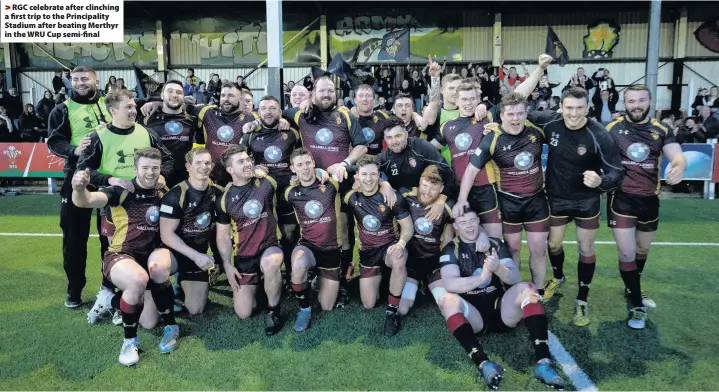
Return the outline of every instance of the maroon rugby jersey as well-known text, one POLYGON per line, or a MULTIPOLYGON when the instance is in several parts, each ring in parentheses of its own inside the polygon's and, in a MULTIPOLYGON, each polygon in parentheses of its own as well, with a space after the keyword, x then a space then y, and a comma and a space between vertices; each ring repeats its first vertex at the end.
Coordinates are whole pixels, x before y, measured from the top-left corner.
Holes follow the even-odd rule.
POLYGON ((299 131, 303 147, 311 152, 318 168, 326 169, 332 165, 339 163, 348 157, 352 147, 367 144, 358 120, 352 115, 346 107, 339 107, 326 111, 322 111, 315 105, 309 114, 305 114, 297 108, 289 109, 284 112, 285 116, 293 120, 299 131))
POLYGON ((660 179, 661 175, 660 171, 662 160, 663 147, 668 144, 677 143, 674 134, 653 117, 649 122, 642 124, 631 123, 622 116, 608 125, 607 129, 614 140, 620 153, 622 164, 625 170, 625 176, 620 188, 624 193, 646 196, 652 196, 659 193, 661 185, 660 179))
POLYGON ((204 190, 195 190, 186 179, 175 186, 163 197, 160 209, 160 218, 180 220, 176 233, 181 240, 187 245, 198 252, 203 253, 207 251, 211 237, 214 232, 216 218, 215 213, 215 207, 216 199, 222 196, 223 189, 215 185, 210 185, 204 190))
POLYGON ((497 168, 497 189, 502 192, 521 197, 528 197, 536 194, 544 188, 544 178, 541 165, 542 146, 545 139, 542 130, 526 121, 524 129, 519 135, 511 135, 505 132, 499 126, 491 133, 485 136, 479 146, 472 155, 471 164, 478 168, 482 168, 489 160, 493 160, 497 168))
POLYGON ((370 116, 359 116, 358 119, 359 123, 362 128, 362 132, 368 147, 368 154, 375 155, 379 154, 382 150, 383 140, 383 134, 387 121, 391 117, 389 112, 382 110, 375 110, 370 116))
POLYGON ((383 197, 379 191, 371 196, 365 196, 362 192, 350 191, 345 197, 344 201, 350 208, 356 221, 361 243, 360 250, 366 250, 381 247, 392 243, 398 241, 398 234, 395 230, 395 222, 409 216, 409 211, 407 211, 404 198, 396 191, 396 201, 393 208, 389 208, 384 202, 383 197))
POLYGON ((224 193, 216 202, 217 224, 231 224, 235 256, 248 257, 254 256, 271 246, 276 246, 281 236, 278 226, 275 210, 275 196, 276 182, 270 177, 252 179, 248 184, 241 186, 229 184, 224 193))
POLYGON ((446 202, 441 218, 436 221, 430 221, 425 218, 428 211, 419 201, 418 192, 418 188, 413 188, 412 191, 408 192, 403 195, 414 224, 414 235, 407 245, 407 250, 417 257, 426 258, 438 255, 441 251, 441 246, 444 239, 444 231, 447 224, 451 224, 452 220, 452 214, 450 206, 446 202))
POLYGON ((160 245, 159 226, 161 199, 167 190, 145 189, 139 186, 135 178, 132 182, 135 192, 128 191, 118 186, 112 186, 100 189, 108 198, 108 204, 115 230, 108 252, 125 253, 138 258, 146 257, 160 245))
POLYGON ((307 187, 301 185, 288 187, 285 193, 285 198, 293 207, 300 226, 301 238, 320 248, 329 250, 339 248, 342 243, 342 230, 339 216, 340 212, 339 184, 331 179, 323 185, 317 180, 311 185, 307 187))
POLYGON ((142 124, 148 129, 155 131, 168 151, 170 151, 173 158, 174 166, 172 174, 166 179, 168 186, 172 187, 187 177, 187 170, 185 167, 185 154, 192 149, 198 130, 197 116, 192 115, 185 110, 178 114, 172 114, 164 113, 161 109, 154 112, 150 117, 138 118, 138 122, 142 124))
POLYGON ((275 129, 267 129, 263 127, 260 131, 247 134, 242 138, 241 144, 248 146, 256 164, 262 165, 268 168, 270 176, 280 182, 288 182, 292 174, 289 165, 289 157, 294 149, 299 143, 299 134, 294 128, 287 131, 282 131, 275 129))
MULTIPOLYGON (((441 125, 439 133, 435 138, 440 144, 445 145, 449 148, 451 155, 451 163, 455 173, 457 184, 461 183, 465 171, 470 162, 472 154, 480 144, 483 138, 484 125, 490 121, 486 118, 478 123, 472 115, 471 117, 460 117, 456 119, 447 121, 441 125)), ((483 186, 495 182, 494 171, 494 163, 490 160, 475 178, 473 186, 483 186)))
POLYGON ((242 127, 246 124, 258 118, 257 114, 241 112, 227 115, 223 114, 216 106, 211 105, 202 108, 199 114, 199 120, 202 124, 204 142, 205 146, 210 152, 213 162, 218 163, 221 155, 229 146, 238 144, 243 136, 242 127))

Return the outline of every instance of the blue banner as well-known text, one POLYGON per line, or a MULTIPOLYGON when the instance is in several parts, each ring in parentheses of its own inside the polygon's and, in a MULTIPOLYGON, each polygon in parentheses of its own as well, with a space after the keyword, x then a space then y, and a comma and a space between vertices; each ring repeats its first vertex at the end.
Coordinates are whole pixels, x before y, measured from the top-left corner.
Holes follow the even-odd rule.
MULTIPOLYGON (((681 145, 687 164, 687 168, 684 177, 685 180, 712 181, 713 165, 713 157, 714 146, 709 144, 690 143, 681 145)), ((667 168, 669 164, 669 160, 663 157, 661 165, 661 179, 665 181, 667 168)), ((548 146, 545 144, 542 151, 542 168, 546 170, 548 151, 548 146)))

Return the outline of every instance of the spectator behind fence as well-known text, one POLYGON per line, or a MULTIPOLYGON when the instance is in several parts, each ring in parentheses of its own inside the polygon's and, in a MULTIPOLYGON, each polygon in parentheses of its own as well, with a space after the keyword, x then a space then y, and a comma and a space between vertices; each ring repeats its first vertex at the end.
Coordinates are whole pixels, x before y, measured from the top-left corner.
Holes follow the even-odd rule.
POLYGON ((212 73, 210 76, 210 80, 207 86, 207 90, 210 96, 212 103, 218 103, 220 98, 220 94, 222 83, 220 80, 219 75, 212 73))
POLYGON ((590 117, 594 117, 597 121, 602 122, 611 122, 612 118, 611 111, 615 111, 615 107, 618 99, 616 94, 615 96, 607 90, 605 90, 600 92, 600 94, 595 94, 593 99, 593 103, 594 107, 590 113, 590 117))
POLYGON ((195 91, 195 87, 192 83, 192 78, 191 76, 187 76, 185 80, 186 81, 184 87, 184 95, 187 96, 192 96, 195 91))
MULTIPOLYGON (((126 85, 125 84, 125 80, 122 78, 118 78, 116 83, 116 87, 121 90, 126 89, 127 89, 126 85)), ((71 91, 71 89, 67 90, 70 91, 71 91)))
POLYGON ((117 82, 117 80, 115 76, 110 76, 104 90, 105 94, 109 94, 111 89, 111 87, 115 86, 117 82))
POLYGON ((66 91, 65 87, 63 86, 54 96, 55 105, 57 105, 64 102, 67 98, 66 91))
POLYGON ((195 75, 195 72, 193 68, 188 68, 187 70, 187 74, 186 78, 190 78, 189 84, 196 88, 197 84, 198 86, 199 80, 195 75))
POLYGON ((69 69, 64 69, 63 72, 62 80, 63 86, 64 86, 66 91, 71 91, 72 89, 72 82, 69 69))
MULTIPOLYGON (((250 89, 244 81, 244 76, 239 75, 239 76, 236 77, 236 82, 240 88, 248 89, 248 90, 250 89)), ((218 100, 219 102, 219 97, 218 100)))
POLYGON ((6 108, 8 117, 11 119, 15 127, 15 131, 20 130, 19 123, 19 119, 23 111, 23 107, 22 98, 18 92, 17 88, 11 87, 9 90, 9 95, 5 98, 3 106, 6 108))
POLYGON ((212 98, 212 94, 206 89, 206 83, 201 81, 199 85, 193 94, 194 99, 195 99, 197 104, 208 104, 212 98))
POLYGON ((62 70, 57 70, 54 72, 54 76, 52 80, 53 91, 54 93, 58 93, 59 92, 61 88, 65 86, 63 82, 62 76, 63 72, 62 70))
POLYGON ((702 124, 704 129, 704 133, 707 139, 718 138, 719 136, 719 120, 711 114, 711 110, 709 106, 702 106, 699 111, 699 117, 697 118, 702 124))
POLYGON ((19 141, 19 132, 14 131, 12 122, 8 116, 7 111, 4 107, 0 106, 0 142, 6 143, 19 141))
POLYGON ((47 129, 42 129, 42 120, 38 117, 33 105, 28 103, 29 104, 25 104, 25 108, 19 119, 19 124, 20 134, 22 141, 33 142, 38 142, 47 137, 47 129))
POLYGON ((579 87, 583 88, 588 91, 594 87, 594 82, 586 75, 583 67, 579 67, 568 83, 563 90, 563 91, 569 88, 574 87, 579 87))
POLYGON ((50 114, 55 105, 54 97, 52 91, 46 90, 42 99, 37 103, 36 108, 36 112, 42 123, 45 128, 47 125, 47 121, 50 114))
POLYGON ((689 117, 685 119, 683 126, 679 128, 676 134, 676 139, 680 144, 689 143, 706 143, 707 138, 704 132, 704 128, 702 124, 698 122, 695 117, 689 117))

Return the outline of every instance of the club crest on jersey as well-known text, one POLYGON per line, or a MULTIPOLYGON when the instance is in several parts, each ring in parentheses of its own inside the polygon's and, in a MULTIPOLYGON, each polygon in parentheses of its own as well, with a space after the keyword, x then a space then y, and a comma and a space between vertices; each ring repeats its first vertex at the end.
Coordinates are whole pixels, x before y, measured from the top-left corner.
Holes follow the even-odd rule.
POLYGON ((377 231, 380 227, 380 220, 376 217, 372 215, 366 215, 362 220, 362 224, 365 229, 366 230, 372 232, 377 231))
POLYGON ((319 187, 320 190, 323 194, 326 190, 326 186, 323 184, 322 183, 319 187))
POLYGON ((421 217, 415 221, 415 231, 420 234, 422 235, 426 235, 430 233, 431 232, 433 228, 433 224, 428 220, 424 217, 421 217))
POLYGON ((245 114, 243 113, 241 113, 239 117, 239 120, 242 121, 244 120, 245 114))
POLYGON ((473 118, 471 121, 472 126, 473 125, 477 124, 477 120, 473 118))
POLYGON ((267 162, 271 163, 275 163, 281 160, 282 156, 282 152, 278 147, 274 146, 270 146, 264 151, 263 155, 267 162))
POLYGON ((658 140, 660 136, 658 136, 660 135, 654 132, 652 132, 652 137, 654 140, 658 140))
POLYGON ((530 135, 530 139, 529 137, 531 143, 535 143, 536 141, 536 136, 532 135, 531 137, 530 135))
POLYGON ((218 129, 216 133, 219 140, 223 142, 230 142, 234 136, 235 132, 233 128, 232 127, 227 125, 224 125, 219 128, 218 129))
POLYGON ((336 124, 339 125, 343 122, 342 121, 339 113, 338 113, 335 119, 336 120, 336 124))
POLYGON ((333 137, 332 133, 329 129, 325 128, 321 128, 323 129, 318 130, 315 136, 315 141, 321 145, 325 146, 331 143, 333 139, 333 137))
POLYGON ((374 140, 375 136, 375 132, 372 128, 368 127, 366 127, 362 129, 362 130, 365 140, 365 141, 370 142, 374 140))
POLYGON ((646 144, 642 143, 632 143, 627 149, 626 154, 632 161, 637 162, 641 162, 647 159, 649 155, 650 149, 646 144))
POLYGON ((281 137, 283 140, 287 140, 288 139, 288 135, 285 133, 281 133, 281 137))
POLYGON ((321 203, 320 203, 316 200, 312 200, 305 204, 304 210, 307 216, 311 218, 316 219, 320 217, 323 213, 324 209, 321 203))
POLYGON ((166 123, 165 122, 164 128, 165 132, 170 135, 176 135, 182 132, 183 128, 183 126, 178 122, 173 120, 166 123))
POLYGON ((203 213, 197 216, 194 223, 195 227, 199 229, 203 229, 207 228, 210 224, 211 219, 210 218, 210 213, 208 212, 203 212, 203 213))
POLYGON ((380 212, 384 213, 386 211, 386 207, 382 204, 380 204, 379 207, 380 212))
POLYGON ((411 167, 416 167, 416 163, 417 164, 415 159, 414 158, 410 158, 408 162, 411 167))
POLYGON ((534 158, 531 153, 524 151, 516 155, 514 161, 514 166, 518 169, 522 170, 526 170, 530 168, 534 162, 534 158))
POLYGON ((377 116, 375 115, 373 115, 372 119, 374 124, 378 123, 379 120, 377 116))
POLYGON ((157 226, 159 222, 159 210, 157 206, 150 206, 152 207, 148 208, 145 215, 146 223, 151 226, 157 226))
POLYGON ((243 214, 249 218, 254 219, 259 217, 262 211, 262 204, 258 200, 252 199, 244 203, 243 208, 243 214))
POLYGON ((259 179, 255 179, 255 187, 259 188, 260 186, 260 181, 259 179))
POLYGON ((583 145, 579 145, 577 149, 577 153, 581 156, 585 154, 586 154, 587 150, 585 146, 583 145))
POLYGON ((456 137, 455 142, 456 145, 458 149, 462 151, 467 150, 470 146, 473 140, 471 135, 467 133, 461 133, 456 137))

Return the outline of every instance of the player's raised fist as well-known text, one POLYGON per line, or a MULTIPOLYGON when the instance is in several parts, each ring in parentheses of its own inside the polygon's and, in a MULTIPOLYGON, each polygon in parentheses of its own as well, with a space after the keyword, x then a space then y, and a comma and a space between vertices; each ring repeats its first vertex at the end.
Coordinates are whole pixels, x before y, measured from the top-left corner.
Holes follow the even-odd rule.
POLYGON ((80 191, 84 190, 88 186, 90 182, 90 172, 88 168, 84 169, 86 170, 80 171, 76 171, 73 177, 71 182, 73 190, 80 191))
POLYGON ((543 55, 540 55, 538 60, 538 64, 542 69, 546 69, 549 66, 553 59, 550 55, 545 54, 541 54, 543 55))

